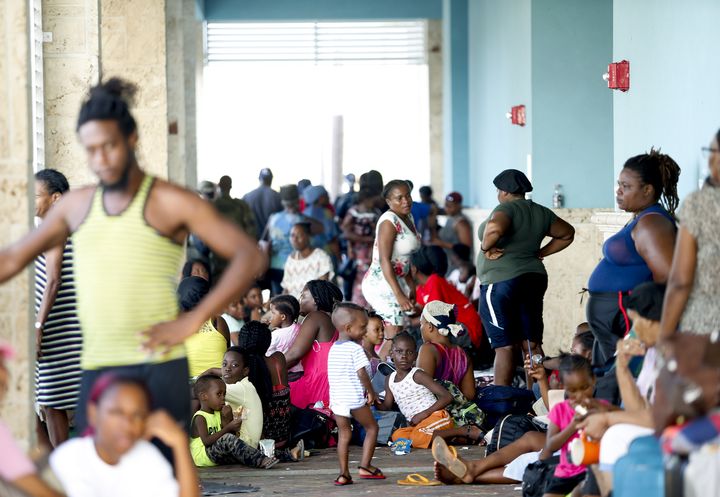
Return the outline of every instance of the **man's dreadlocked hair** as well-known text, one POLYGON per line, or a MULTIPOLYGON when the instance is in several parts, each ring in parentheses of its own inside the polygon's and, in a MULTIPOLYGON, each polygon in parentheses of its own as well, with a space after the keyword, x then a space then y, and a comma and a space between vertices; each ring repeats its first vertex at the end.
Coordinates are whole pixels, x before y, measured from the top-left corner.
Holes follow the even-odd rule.
POLYGON ((633 171, 639 175, 642 182, 653 186, 655 191, 655 201, 659 200, 670 214, 674 216, 679 203, 679 197, 677 191, 677 185, 681 170, 679 166, 669 155, 661 154, 659 150, 651 149, 649 153, 635 156, 627 160, 623 167, 633 171))
POLYGON ((306 285, 312 296, 318 310, 329 313, 333 311, 335 304, 343 300, 343 295, 339 288, 334 284, 325 280, 311 280, 306 285))
POLYGON ((118 78, 112 78, 91 88, 88 96, 82 103, 78 119, 76 130, 89 121, 98 120, 112 120, 116 121, 121 132, 127 138, 137 130, 137 124, 129 109, 132 104, 138 87, 131 83, 118 78))

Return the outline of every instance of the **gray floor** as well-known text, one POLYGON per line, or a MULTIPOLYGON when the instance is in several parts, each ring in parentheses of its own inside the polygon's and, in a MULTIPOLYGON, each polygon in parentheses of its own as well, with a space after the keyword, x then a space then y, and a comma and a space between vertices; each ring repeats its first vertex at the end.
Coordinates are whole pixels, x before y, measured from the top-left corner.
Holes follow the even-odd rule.
MULTIPOLYGON (((298 463, 288 464, 279 464, 269 470, 259 470, 236 466, 230 466, 200 469, 201 480, 208 482, 244 485, 249 485, 259 490, 248 495, 258 497, 281 496, 321 496, 329 494, 344 496, 376 495, 380 497, 392 497, 408 495, 417 496, 486 496, 517 497, 521 496, 521 491, 516 489, 520 485, 460 485, 428 487, 407 487, 398 485, 397 480, 405 477, 410 473, 421 473, 432 480, 432 458, 430 450, 415 450, 408 455, 394 456, 387 447, 378 447, 373 460, 374 465, 381 468, 388 478, 384 480, 359 480, 353 470, 357 465, 361 452, 361 447, 351 447, 350 458, 350 467, 355 479, 355 484, 343 487, 336 487, 332 483, 339 473, 334 449, 323 450, 320 454, 298 463)), ((485 449, 476 447, 458 447, 459 454, 464 458, 482 457, 485 449)))

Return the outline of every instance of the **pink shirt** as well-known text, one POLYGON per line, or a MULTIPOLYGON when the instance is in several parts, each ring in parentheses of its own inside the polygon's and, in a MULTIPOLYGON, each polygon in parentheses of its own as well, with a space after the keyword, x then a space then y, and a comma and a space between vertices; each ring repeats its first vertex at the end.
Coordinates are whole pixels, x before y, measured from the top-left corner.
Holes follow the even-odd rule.
POLYGON ((4 423, 0 420, 0 479, 8 482, 12 482, 20 478, 36 473, 35 467, 26 454, 22 451, 13 438, 10 431, 4 423))
MULTIPOLYGON (((285 328, 280 328, 273 331, 271 337, 271 343, 266 354, 267 357, 278 351, 284 354, 292 347, 300 331, 300 323, 294 323, 285 328)), ((303 364, 299 363, 287 371, 291 372, 303 372, 303 364)))
MULTIPOLYGON (((579 437, 578 432, 574 432, 567 440, 561 449, 560 462, 556 468, 554 475, 560 478, 569 478, 582 473, 587 469, 583 466, 577 466, 571 463, 568 458, 569 446, 572 440, 579 437)), ((549 420, 558 427, 560 431, 564 430, 571 422, 576 413, 567 399, 553 407, 548 416, 549 420)))

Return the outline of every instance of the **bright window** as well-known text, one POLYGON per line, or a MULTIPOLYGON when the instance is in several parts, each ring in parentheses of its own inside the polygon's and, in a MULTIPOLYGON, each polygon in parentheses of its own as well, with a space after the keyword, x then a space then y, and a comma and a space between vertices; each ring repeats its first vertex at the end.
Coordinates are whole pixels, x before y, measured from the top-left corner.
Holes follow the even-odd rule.
MULTIPOLYGON (((402 26, 394 31, 384 23, 332 23, 332 36, 318 37, 316 27, 313 41, 280 40, 286 33, 320 23, 284 23, 284 32, 277 24, 254 50, 246 43, 224 46, 223 61, 218 58, 218 41, 213 39, 213 24, 208 26, 208 63, 205 68, 202 94, 199 106, 199 179, 216 180, 225 173, 234 178, 233 195, 238 196, 256 187, 259 168, 270 167, 275 175, 275 187, 304 178, 328 186, 331 175, 332 127, 334 116, 342 116, 343 125, 342 174, 352 172, 358 175, 370 169, 378 169, 385 179, 410 178, 418 185, 429 183, 428 69, 425 60, 425 23, 396 23, 402 26), (301 58, 288 60, 295 41, 300 45, 301 58), (396 39, 391 51, 376 40, 387 40, 391 34, 396 39), (265 54, 249 61, 248 53, 265 54), (266 49, 277 41, 270 58, 266 49), (335 55, 320 60, 319 52, 335 55), (422 27, 420 43, 415 28, 422 27), (372 44, 373 29, 377 30, 372 44)), ((244 39, 241 33, 229 34, 227 24, 223 36, 229 39, 244 39)))

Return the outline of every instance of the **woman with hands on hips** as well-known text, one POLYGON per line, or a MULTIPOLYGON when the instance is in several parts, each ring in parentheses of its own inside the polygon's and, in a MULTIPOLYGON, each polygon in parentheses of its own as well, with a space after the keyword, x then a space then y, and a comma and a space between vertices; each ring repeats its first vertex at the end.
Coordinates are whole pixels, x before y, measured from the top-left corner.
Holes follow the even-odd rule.
MULTIPOLYGON (((371 265, 362 283, 362 289, 364 297, 386 324, 385 330, 386 340, 392 339, 399 331, 403 321, 403 312, 414 311, 415 285, 410 269, 410 255, 421 247, 420 236, 415 227, 411 213, 412 201, 409 184, 403 180, 392 180, 383 188, 383 196, 389 208, 378 220, 371 265)), ((389 341, 380 348, 379 357, 384 360, 389 352, 389 341)))

